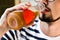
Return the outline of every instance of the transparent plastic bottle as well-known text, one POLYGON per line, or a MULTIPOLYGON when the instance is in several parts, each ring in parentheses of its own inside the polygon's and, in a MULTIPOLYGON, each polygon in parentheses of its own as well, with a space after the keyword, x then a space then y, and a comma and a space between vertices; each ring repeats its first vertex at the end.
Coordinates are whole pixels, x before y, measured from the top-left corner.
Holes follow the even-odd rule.
MULTIPOLYGON (((34 3, 37 5, 32 5, 31 7, 25 10, 21 11, 22 10, 17 10, 10 13, 9 14, 7 18, 8 25, 9 25, 11 29, 17 30, 20 29, 25 26, 32 24, 36 17, 40 14, 40 10, 41 8, 40 7, 41 5, 39 0, 38 0, 34 3)), ((31 2, 31 4, 32 4, 32 3, 31 2)))

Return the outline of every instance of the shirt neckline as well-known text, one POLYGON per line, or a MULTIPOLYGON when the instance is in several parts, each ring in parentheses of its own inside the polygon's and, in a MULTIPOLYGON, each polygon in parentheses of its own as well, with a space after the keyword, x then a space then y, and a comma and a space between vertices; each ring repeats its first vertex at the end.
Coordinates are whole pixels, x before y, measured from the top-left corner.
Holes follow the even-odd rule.
POLYGON ((47 35, 43 33, 40 27, 41 27, 40 24, 41 21, 40 21, 39 17, 35 18, 38 20, 37 26, 39 27, 37 27, 39 31, 42 38, 48 39, 52 39, 59 38, 60 36, 54 37, 47 36, 47 35))

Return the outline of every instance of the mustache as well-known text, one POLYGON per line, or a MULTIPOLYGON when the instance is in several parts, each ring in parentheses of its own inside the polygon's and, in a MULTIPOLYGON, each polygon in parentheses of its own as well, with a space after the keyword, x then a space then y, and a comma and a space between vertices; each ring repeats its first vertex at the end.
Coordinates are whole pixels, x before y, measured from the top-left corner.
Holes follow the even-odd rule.
POLYGON ((44 8, 43 6, 44 9, 42 9, 41 13, 50 12, 51 12, 51 10, 48 6, 47 8, 47 4, 43 3, 44 4, 44 8))

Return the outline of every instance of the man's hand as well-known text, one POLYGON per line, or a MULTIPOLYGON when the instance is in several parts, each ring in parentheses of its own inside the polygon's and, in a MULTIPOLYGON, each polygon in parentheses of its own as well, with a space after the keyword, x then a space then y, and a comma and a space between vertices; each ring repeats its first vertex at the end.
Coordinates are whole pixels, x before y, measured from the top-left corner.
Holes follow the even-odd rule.
POLYGON ((31 5, 29 2, 24 2, 26 3, 21 3, 17 5, 10 8, 7 8, 3 14, 0 19, 0 31, 1 29, 0 33, 0 37, 2 37, 2 36, 6 31, 10 29, 8 23, 7 25, 7 21, 6 18, 7 20, 7 15, 11 12, 17 10, 21 10, 29 8, 31 5))
POLYGON ((11 12, 15 10, 21 10, 29 8, 31 5, 29 2, 24 2, 26 3, 21 3, 17 5, 10 8, 7 8, 4 13, 1 17, 0 21, 0 25, 2 25, 4 21, 5 20, 6 20, 7 15, 11 12))

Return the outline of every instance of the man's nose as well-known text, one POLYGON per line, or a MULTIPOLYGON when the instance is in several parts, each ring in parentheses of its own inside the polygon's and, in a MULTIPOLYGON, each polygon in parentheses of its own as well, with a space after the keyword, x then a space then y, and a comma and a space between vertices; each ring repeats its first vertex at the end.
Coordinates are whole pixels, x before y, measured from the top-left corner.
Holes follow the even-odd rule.
POLYGON ((49 0, 42 0, 42 4, 43 3, 47 5, 49 3, 47 1, 49 0))

